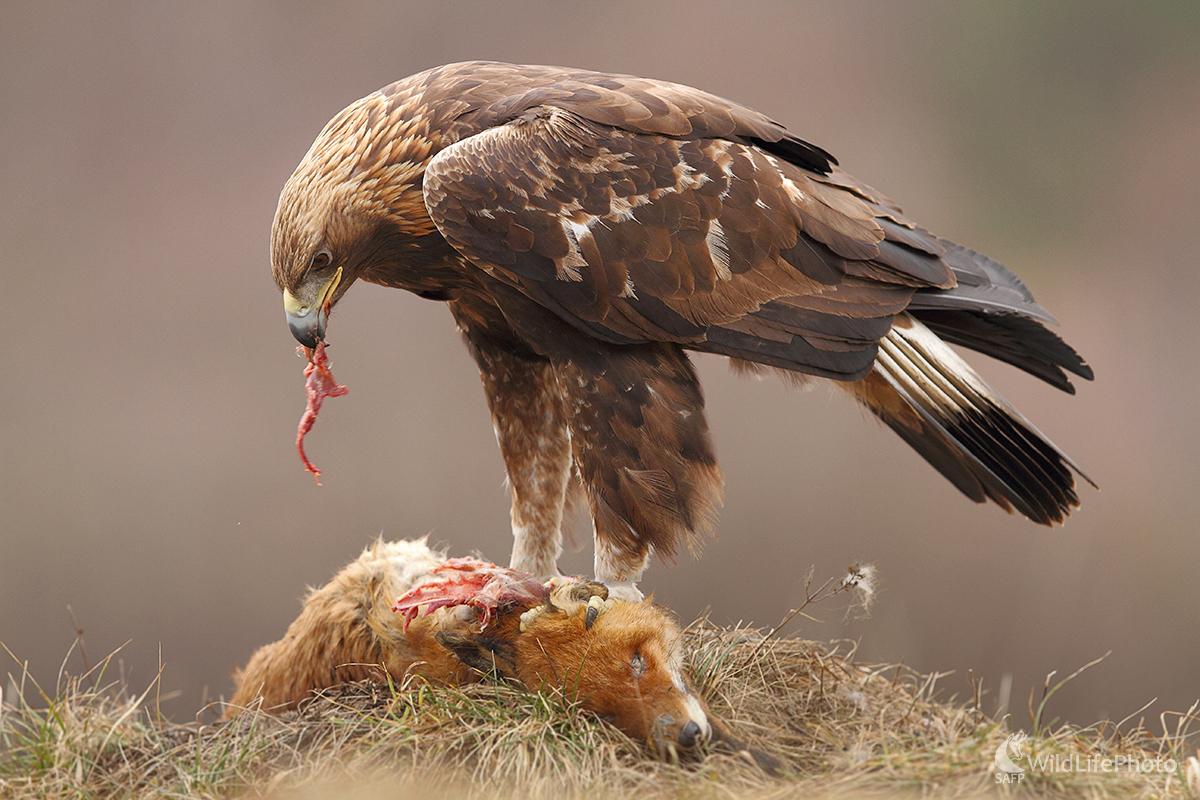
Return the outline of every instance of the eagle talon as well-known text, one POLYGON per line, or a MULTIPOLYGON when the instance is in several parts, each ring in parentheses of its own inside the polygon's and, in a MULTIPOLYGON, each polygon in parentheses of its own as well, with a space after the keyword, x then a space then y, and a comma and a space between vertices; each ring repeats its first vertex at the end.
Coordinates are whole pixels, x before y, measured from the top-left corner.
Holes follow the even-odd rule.
POLYGON ((587 601, 587 606, 585 622, 585 630, 590 630, 598 616, 605 607, 605 600, 598 595, 594 595, 587 601))

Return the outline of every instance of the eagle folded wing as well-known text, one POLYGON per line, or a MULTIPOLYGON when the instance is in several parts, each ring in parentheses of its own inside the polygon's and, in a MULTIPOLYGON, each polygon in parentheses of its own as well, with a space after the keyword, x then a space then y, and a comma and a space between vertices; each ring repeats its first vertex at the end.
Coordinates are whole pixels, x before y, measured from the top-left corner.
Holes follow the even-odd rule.
MULTIPOLYGON (((513 286, 577 328, 612 344, 670 341, 694 348, 749 358, 808 373, 844 379, 863 377, 873 364, 877 342, 918 289, 954 287, 955 275, 942 257, 946 246, 838 171, 827 174, 806 170, 756 146, 723 139, 682 139, 612 127, 559 107, 542 106, 509 123, 482 131, 442 150, 428 165, 423 186, 427 207, 440 233, 475 265, 513 286)), ((824 160, 813 167, 836 170, 824 160)))

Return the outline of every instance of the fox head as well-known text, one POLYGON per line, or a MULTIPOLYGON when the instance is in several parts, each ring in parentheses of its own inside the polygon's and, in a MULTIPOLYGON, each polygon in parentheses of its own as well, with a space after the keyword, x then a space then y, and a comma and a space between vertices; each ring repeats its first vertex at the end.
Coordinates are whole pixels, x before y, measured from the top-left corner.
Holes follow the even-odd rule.
POLYGON ((712 732, 706 709, 685 677, 681 631, 672 618, 648 600, 637 602, 610 599, 604 584, 580 581, 562 584, 552 590, 548 599, 518 614, 501 616, 477 634, 442 630, 435 639, 465 664, 484 673, 517 680, 530 689, 554 688, 634 738, 651 742, 660 749, 675 747, 691 748, 712 732))

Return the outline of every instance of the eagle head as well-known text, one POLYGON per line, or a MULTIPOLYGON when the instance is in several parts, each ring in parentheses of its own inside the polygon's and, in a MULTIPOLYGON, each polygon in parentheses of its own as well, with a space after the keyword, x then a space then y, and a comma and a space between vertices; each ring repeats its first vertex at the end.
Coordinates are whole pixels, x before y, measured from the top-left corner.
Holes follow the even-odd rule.
POLYGON ((433 148, 420 123, 420 114, 395 98, 375 93, 347 107, 325 127, 282 190, 273 225, 271 253, 273 277, 283 293, 285 313, 291 333, 303 345, 312 349, 323 340, 330 310, 357 278, 403 286, 403 280, 378 280, 379 275, 403 274, 405 254, 414 250, 413 243, 436 231, 424 204, 420 183, 433 148))

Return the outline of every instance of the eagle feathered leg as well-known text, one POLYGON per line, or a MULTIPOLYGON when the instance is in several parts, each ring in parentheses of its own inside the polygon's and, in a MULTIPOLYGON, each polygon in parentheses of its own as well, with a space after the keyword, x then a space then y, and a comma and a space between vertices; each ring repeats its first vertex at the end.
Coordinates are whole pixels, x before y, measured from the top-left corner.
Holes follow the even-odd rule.
POLYGON ((587 492, 594 523, 596 577, 622 596, 641 597, 635 585, 653 551, 668 558, 673 556, 681 539, 696 547, 701 534, 709 532, 722 497, 722 480, 708 432, 701 389, 691 364, 683 350, 672 343, 608 347, 594 342, 590 348, 556 364, 566 405, 574 458, 587 492))
POLYGON ((689 358, 680 346, 672 343, 608 344, 576 330, 502 284, 489 285, 489 296, 502 297, 504 304, 451 301, 451 308, 480 368, 513 492, 514 568, 542 576, 561 552, 561 521, 573 464, 585 490, 594 525, 595 575, 616 597, 641 598, 636 586, 652 552, 671 559, 682 539, 694 550, 713 526, 724 488, 705 418, 703 393, 689 358))
POLYGON ((571 472, 571 445, 561 392, 555 370, 549 361, 508 341, 499 340, 487 335, 460 314, 455 313, 470 350, 479 367, 498 443, 504 460, 512 498, 511 518, 514 541, 510 567, 545 580, 558 575, 557 560, 561 554, 563 513, 571 472))

